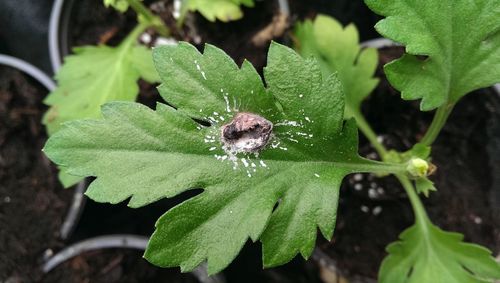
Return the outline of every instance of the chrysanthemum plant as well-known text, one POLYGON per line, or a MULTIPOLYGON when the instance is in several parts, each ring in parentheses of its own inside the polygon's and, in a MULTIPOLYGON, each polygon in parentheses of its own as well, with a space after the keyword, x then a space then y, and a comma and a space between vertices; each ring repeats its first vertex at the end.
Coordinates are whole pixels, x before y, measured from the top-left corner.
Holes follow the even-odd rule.
POLYGON ((153 52, 154 64, 161 80, 160 95, 173 106, 158 103, 155 111, 135 102, 113 102, 103 105, 101 118, 67 122, 49 140, 44 149, 48 157, 72 175, 96 177, 85 194, 97 202, 118 203, 126 201, 133 209, 195 188, 203 191, 166 212, 158 221, 145 254, 147 260, 161 267, 179 266, 182 271, 189 271, 206 261, 210 275, 221 271, 234 259, 248 239, 262 242, 264 268, 287 263, 299 253, 306 258, 312 254, 318 232, 330 240, 334 231, 340 183, 346 175, 358 172, 396 175, 406 191, 415 213, 415 224, 402 233, 401 240, 387 247, 389 254, 382 264, 379 282, 489 282, 500 278, 500 267, 485 247, 462 242, 463 235, 443 231, 431 223, 417 193, 429 194, 435 188, 428 178, 431 146, 455 104, 468 92, 498 82, 500 77, 500 7, 498 0, 469 1, 465 0, 426 1, 422 3, 394 0, 370 0, 366 2, 374 11, 388 17, 375 26, 381 34, 405 45, 407 54, 384 67, 388 78, 404 99, 422 99, 421 110, 437 110, 433 121, 423 139, 411 149, 402 153, 386 149, 378 140, 360 111, 360 104, 378 83, 373 75, 377 62, 376 50, 359 48, 357 32, 353 25, 344 28, 332 19, 322 16, 302 24, 296 30, 302 56, 291 49, 276 43, 271 44, 263 79, 248 61, 238 66, 220 49, 207 44, 202 54, 188 43, 155 48, 153 52), (358 155, 358 128, 367 136, 381 156, 381 161, 369 160, 358 155))

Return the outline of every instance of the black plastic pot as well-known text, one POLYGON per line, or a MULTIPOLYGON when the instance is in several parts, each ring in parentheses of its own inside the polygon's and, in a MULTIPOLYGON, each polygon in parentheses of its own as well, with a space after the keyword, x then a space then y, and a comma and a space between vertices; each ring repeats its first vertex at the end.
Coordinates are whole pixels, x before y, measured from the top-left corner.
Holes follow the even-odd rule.
POLYGON ((55 84, 51 78, 44 73, 39 69, 27 62, 17 58, 11 56, 5 55, 0 54, 0 65, 8 66, 19 70, 29 75, 35 79, 41 84, 47 88, 47 90, 51 91, 55 89, 55 84))
MULTIPOLYGON (((108 235, 104 236, 96 237, 84 240, 67 247, 62 250, 48 259, 43 266, 42 269, 44 273, 49 273, 58 266, 77 256, 94 251, 97 251, 107 249, 133 249, 141 251, 145 251, 148 240, 146 237, 134 235, 108 235)), ((203 264, 190 273, 201 283, 225 283, 226 281, 222 275, 218 275, 208 276, 206 270, 206 264, 203 264)))
POLYGON ((36 1, 26 0, 4 0, 0 2, 0 53, 7 54, 26 61, 36 66, 50 75, 51 69, 48 54, 47 38, 48 30, 48 22, 52 4, 52 0, 40 0, 36 1))

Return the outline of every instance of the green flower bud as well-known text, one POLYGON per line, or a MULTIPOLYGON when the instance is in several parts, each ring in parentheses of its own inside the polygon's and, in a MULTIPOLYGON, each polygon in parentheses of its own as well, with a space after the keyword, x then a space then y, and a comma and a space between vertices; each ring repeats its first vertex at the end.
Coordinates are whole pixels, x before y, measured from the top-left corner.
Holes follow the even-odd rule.
POLYGON ((409 161, 406 169, 409 174, 414 177, 426 177, 429 169, 429 163, 423 159, 419 158, 414 158, 409 161))

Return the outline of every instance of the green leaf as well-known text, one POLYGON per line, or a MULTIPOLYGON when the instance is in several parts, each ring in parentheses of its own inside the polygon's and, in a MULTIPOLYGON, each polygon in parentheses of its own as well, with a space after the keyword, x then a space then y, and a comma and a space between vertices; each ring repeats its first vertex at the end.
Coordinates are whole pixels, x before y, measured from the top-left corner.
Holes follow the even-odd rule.
POLYGON ((106 102, 115 100, 134 101, 139 93, 137 82, 141 77, 150 82, 157 81, 152 60, 151 50, 135 44, 135 37, 130 37, 117 47, 100 46, 96 47, 91 46, 75 48, 75 54, 65 58, 65 62, 61 69, 56 76, 58 87, 46 98, 45 103, 51 107, 44 117, 43 122, 47 127, 49 134, 52 134, 59 129, 61 124, 67 121, 84 118, 97 118, 100 114, 100 106, 106 102))
POLYGON ((405 45, 407 54, 401 58, 386 65, 385 71, 389 80, 394 87, 402 92, 403 99, 421 99, 421 110, 430 110, 447 103, 454 103, 466 94, 474 90, 500 82, 500 4, 499 0, 454 0, 428 1, 424 4, 416 1, 383 0, 366 0, 367 5, 375 12, 388 17, 376 24, 376 29, 385 37, 392 39, 405 45), (420 59, 415 55, 425 55, 427 59, 420 59))
POLYGON ((343 28, 339 22, 328 16, 320 15, 315 18, 314 22, 307 20, 297 25, 295 32, 296 41, 295 48, 302 55, 306 57, 313 56, 318 59, 320 66, 325 77, 336 72, 344 88, 346 99, 346 103, 345 112, 346 118, 352 117, 355 112, 360 112, 361 103, 372 91, 378 83, 378 79, 373 78, 378 62, 377 50, 373 48, 369 48, 361 49, 358 32, 355 26, 351 24, 343 28))
POLYGON ((65 174, 64 168, 60 167, 57 169, 59 169, 58 178, 64 188, 69 188, 81 181, 83 178, 79 176, 70 175, 66 173, 65 174))
POLYGON ((402 154, 403 160, 408 160, 412 158, 416 158, 416 157, 428 160, 431 154, 431 147, 420 143, 416 143, 411 149, 407 151, 402 154))
POLYGON ((124 12, 128 10, 129 4, 127 0, 104 0, 103 4, 104 2, 105 7, 109 7, 110 6, 123 13, 124 12))
POLYGON ((73 175, 97 177, 85 194, 99 202, 118 203, 129 199, 129 207, 140 207, 166 197, 172 197, 192 188, 202 188, 203 192, 173 208, 159 219, 145 255, 150 262, 163 267, 180 266, 183 271, 191 270, 207 259, 209 274, 219 272, 232 261, 249 238, 256 242, 263 232, 264 265, 272 266, 286 262, 300 252, 306 257, 312 253, 318 227, 326 238, 331 238, 334 228, 339 186, 343 177, 350 172, 405 170, 399 165, 382 168, 380 163, 363 159, 357 155, 357 128, 352 120, 343 125, 343 89, 334 75, 323 81, 318 65, 312 60, 305 60, 288 48, 274 43, 270 48, 265 76, 267 89, 253 66, 245 61, 240 68, 220 49, 207 45, 202 55, 190 44, 181 43, 177 46, 164 46, 154 50, 154 61, 163 82, 159 89, 162 96, 178 109, 158 103, 156 111, 136 103, 116 102, 106 104, 102 110, 103 120, 83 120, 67 123, 64 128, 50 138, 44 149, 47 155, 73 175), (220 141, 221 126, 230 121, 237 112, 253 112, 274 123, 273 136, 267 147, 258 154, 232 154, 225 151, 220 141), (196 123, 193 118, 210 121, 211 127, 204 127, 196 123))
POLYGON ((463 242, 463 235, 444 231, 435 226, 427 220, 425 223, 416 224, 403 232, 400 237, 400 241, 390 244, 386 250, 390 253, 383 261, 379 274, 379 283, 414 283, 431 282, 442 283, 470 283, 491 282, 496 279, 500 279, 500 266, 491 255, 490 251, 478 245, 463 242))
POLYGON ((417 178, 419 179, 415 180, 415 188, 417 193, 421 193, 428 197, 431 191, 437 191, 437 190, 434 185, 434 183, 427 178, 417 178))
POLYGON ((204 17, 210 21, 214 21, 217 19, 224 22, 232 21, 237 20, 243 17, 243 13, 240 7, 242 5, 249 7, 254 7, 254 0, 213 0, 209 1, 203 0, 185 0, 187 6, 190 11, 197 11, 201 13, 204 17))

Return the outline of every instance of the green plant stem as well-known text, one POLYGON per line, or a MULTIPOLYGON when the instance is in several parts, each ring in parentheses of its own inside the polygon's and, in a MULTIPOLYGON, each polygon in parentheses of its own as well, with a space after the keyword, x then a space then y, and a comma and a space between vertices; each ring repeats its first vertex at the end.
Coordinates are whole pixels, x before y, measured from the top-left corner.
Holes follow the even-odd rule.
POLYGON ((422 230, 422 232, 426 233, 428 228, 428 224, 430 221, 427 214, 422 202, 416 192, 413 185, 407 176, 400 174, 395 174, 399 181, 401 183, 407 194, 413 209, 415 216, 415 222, 418 227, 422 230))
POLYGON ((127 49, 131 47, 137 40, 137 39, 141 33, 145 31, 150 25, 149 23, 139 23, 127 36, 122 42, 120 45, 120 48, 125 49, 127 49))
POLYGON ((149 25, 154 27, 160 34, 164 36, 168 36, 170 33, 169 29, 168 29, 160 18, 156 16, 146 7, 138 0, 127 0, 127 1, 132 9, 146 21, 149 25))
POLYGON ((188 1, 190 0, 182 0, 181 3, 182 7, 181 5, 180 15, 178 19, 176 24, 178 28, 181 28, 183 25, 188 12, 188 1))
POLYGON ((437 137, 447 120, 455 104, 456 103, 448 103, 438 108, 430 125, 426 133, 422 139, 421 139, 420 143, 427 146, 431 146, 437 137))
MULTIPOLYGON (((397 178, 405 190, 407 194, 413 209, 415 216, 415 222, 424 234, 428 234, 428 224, 430 221, 428 217, 425 209, 409 178, 403 173, 393 173, 397 178)), ((361 112, 357 111, 351 111, 352 116, 355 118, 359 128, 362 132, 367 138, 379 154, 383 160, 385 160, 389 151, 377 140, 377 136, 369 124, 366 120, 361 112)))
POLYGON ((359 128, 375 149, 380 156, 382 160, 384 160, 388 153, 387 149, 378 141, 377 136, 364 117, 359 111, 350 111, 350 112, 355 119, 359 128))
POLYGON ((358 172, 365 173, 369 173, 367 172, 378 174, 404 174, 407 172, 407 168, 406 164, 398 163, 384 162, 372 160, 367 161, 365 160, 360 163, 350 163, 338 164, 341 166, 350 169, 352 173, 358 172))

